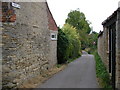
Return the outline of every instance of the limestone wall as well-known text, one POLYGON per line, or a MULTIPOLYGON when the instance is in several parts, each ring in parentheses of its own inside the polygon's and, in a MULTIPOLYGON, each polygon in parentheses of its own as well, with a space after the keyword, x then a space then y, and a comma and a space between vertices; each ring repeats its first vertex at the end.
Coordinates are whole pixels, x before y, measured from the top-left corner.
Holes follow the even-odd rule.
POLYGON ((98 41, 98 54, 99 54, 107 69, 109 72, 109 55, 108 51, 109 53, 108 46, 108 32, 107 28, 104 28, 104 29, 103 33, 99 36, 98 41))
POLYGON ((120 9, 117 13, 117 17, 116 28, 116 87, 120 89, 120 9))
MULTIPOLYGON (((3 66, 3 87, 7 87, 11 88, 14 87, 18 87, 26 80, 42 73, 42 71, 49 69, 51 61, 50 60, 51 53, 50 50, 50 30, 48 30, 48 21, 46 9, 46 4, 44 3, 37 3, 39 2, 33 3, 27 3, 23 2, 25 3, 20 3, 18 4, 22 7, 20 9, 16 9, 14 8, 16 13, 17 19, 14 25, 10 25, 6 24, 3 25, 2 34, 2 44, 3 66)), ((56 47, 56 43, 54 48, 53 49, 57 48, 56 47)), ((55 58, 54 61, 56 60, 56 56, 55 58)), ((58 61, 54 62, 56 63, 58 61)))
POLYGON ((51 38, 50 47, 50 55, 51 53, 50 58, 50 66, 54 66, 57 62, 57 37, 58 31, 56 31, 50 30, 51 35, 52 33, 56 35, 56 40, 52 40, 51 38))
POLYGON ((118 8, 117 11, 116 11, 108 18, 106 22, 107 22, 108 26, 104 25, 103 24, 104 27, 103 34, 99 36, 98 41, 98 52, 103 61, 107 67, 108 69, 109 67, 109 47, 108 49, 109 45, 109 29, 105 27, 107 27, 111 28, 116 29, 116 70, 115 75, 116 79, 115 80, 116 84, 116 88, 119 88, 120 90, 120 8, 118 8), (111 24, 116 23, 116 26, 115 27, 111 24))

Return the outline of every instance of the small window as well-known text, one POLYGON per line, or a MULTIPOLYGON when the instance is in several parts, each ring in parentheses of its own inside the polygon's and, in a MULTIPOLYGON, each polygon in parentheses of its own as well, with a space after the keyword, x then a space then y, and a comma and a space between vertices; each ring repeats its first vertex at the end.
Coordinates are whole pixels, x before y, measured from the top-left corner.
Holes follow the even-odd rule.
POLYGON ((51 33, 51 40, 57 40, 57 34, 53 33, 51 33))
POLYGON ((55 35, 52 35, 52 38, 55 38, 55 35))

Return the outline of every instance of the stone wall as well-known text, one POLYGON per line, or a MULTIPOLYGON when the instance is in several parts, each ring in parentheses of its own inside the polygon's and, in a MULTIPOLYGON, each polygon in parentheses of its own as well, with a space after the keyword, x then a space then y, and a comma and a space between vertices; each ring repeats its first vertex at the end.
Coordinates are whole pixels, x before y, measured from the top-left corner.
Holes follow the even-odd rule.
MULTIPOLYGON (((108 68, 109 68, 109 64, 108 66, 109 62, 108 63, 109 59, 108 61, 109 57, 109 51, 110 53, 108 46, 109 48, 109 38, 110 32, 109 34, 110 29, 112 34, 111 35, 111 39, 112 37, 113 34, 114 35, 114 33, 115 32, 116 33, 116 41, 115 40, 116 47, 116 51, 115 49, 116 53, 115 52, 116 56, 114 60, 116 60, 115 64, 116 66, 115 70, 116 68, 115 74, 113 71, 113 76, 115 75, 116 78, 115 81, 116 88, 119 88, 120 90, 120 6, 115 12, 102 23, 104 27, 103 34, 99 36, 98 41, 98 52, 103 61, 108 68), (115 31, 114 32, 112 31, 114 30, 116 30, 116 32, 115 31)), ((113 61, 112 63, 113 59, 111 62, 113 65, 113 61)), ((111 49, 111 53, 112 55, 112 51, 111 49)), ((111 41, 112 43, 112 40, 111 41)), ((114 50, 113 51, 114 53, 114 50)), ((111 67, 112 69, 112 66, 111 67)), ((114 81, 113 82, 114 84, 114 81)))
POLYGON ((120 10, 118 10, 117 15, 116 29, 116 87, 120 89, 120 10))
MULTIPOLYGON (((2 89, 2 34, 1 36, 2 32, 2 28, 1 27, 2 23, 0 21, 0 89, 2 89)), ((0 1, 0 13, 1 14, 2 8, 2 3, 0 1)), ((2 17, 0 14, 0 19, 2 18, 2 17)))
POLYGON ((51 13, 47 3, 46 2, 47 10, 48 16, 47 14, 48 18, 48 24, 50 32, 50 66, 54 66, 57 62, 57 40, 58 28, 56 23, 52 15, 52 13, 51 13), (54 37, 55 38, 52 38, 52 34, 54 37))
MULTIPOLYGON (((51 54, 50 37, 50 31, 48 28, 48 21, 46 9, 47 8, 45 3, 40 3, 36 2, 32 3, 27 3, 23 2, 25 3, 20 3, 18 4, 22 7, 20 9, 16 9, 14 8, 16 13, 17 19, 14 25, 3 24, 2 35, 2 44, 3 66, 3 87, 7 87, 11 88, 15 87, 19 87, 23 82, 32 77, 34 77, 41 74, 42 72, 43 71, 48 69, 51 67, 50 64, 51 63, 50 58, 51 54)), ((56 43, 54 48, 52 49, 56 49, 56 43)), ((54 62, 56 60, 55 58, 54 62)))
POLYGON ((100 56, 108 71, 109 71, 109 55, 108 51, 109 53, 108 48, 108 32, 107 28, 104 28, 104 30, 100 36, 99 35, 98 42, 98 53, 100 56))
MULTIPOLYGON (((50 45, 50 52, 51 50, 50 55, 51 53, 50 58, 50 66, 54 66, 57 62, 57 38, 56 36, 56 40, 51 40, 50 45)), ((52 33, 56 34, 57 37, 58 31, 56 31, 50 30, 50 33, 52 33)))

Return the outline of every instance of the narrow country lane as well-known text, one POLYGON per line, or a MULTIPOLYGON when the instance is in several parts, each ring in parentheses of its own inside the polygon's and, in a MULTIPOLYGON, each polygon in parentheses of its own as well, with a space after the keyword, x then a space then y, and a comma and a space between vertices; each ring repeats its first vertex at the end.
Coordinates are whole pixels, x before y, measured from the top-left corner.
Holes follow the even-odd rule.
POLYGON ((95 63, 94 56, 92 55, 90 55, 83 51, 82 57, 79 58, 68 65, 68 67, 64 70, 58 73, 51 78, 42 85, 38 87, 40 88, 98 88, 98 82, 97 84, 96 74, 95 63))

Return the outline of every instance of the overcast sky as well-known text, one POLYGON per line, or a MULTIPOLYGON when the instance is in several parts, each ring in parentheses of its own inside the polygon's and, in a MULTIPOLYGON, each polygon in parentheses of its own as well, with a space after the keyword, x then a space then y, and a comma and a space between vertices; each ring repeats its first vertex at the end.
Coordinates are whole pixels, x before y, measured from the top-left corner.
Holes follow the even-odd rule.
POLYGON ((72 10, 76 10, 77 8, 81 9, 79 10, 84 13, 87 19, 88 20, 92 23, 91 25, 93 28, 93 30, 98 32, 103 29, 101 23, 109 16, 118 8, 118 3, 120 0, 47 0, 49 7, 57 24, 57 25, 62 27, 65 22, 65 20, 67 17, 68 13, 72 10))

